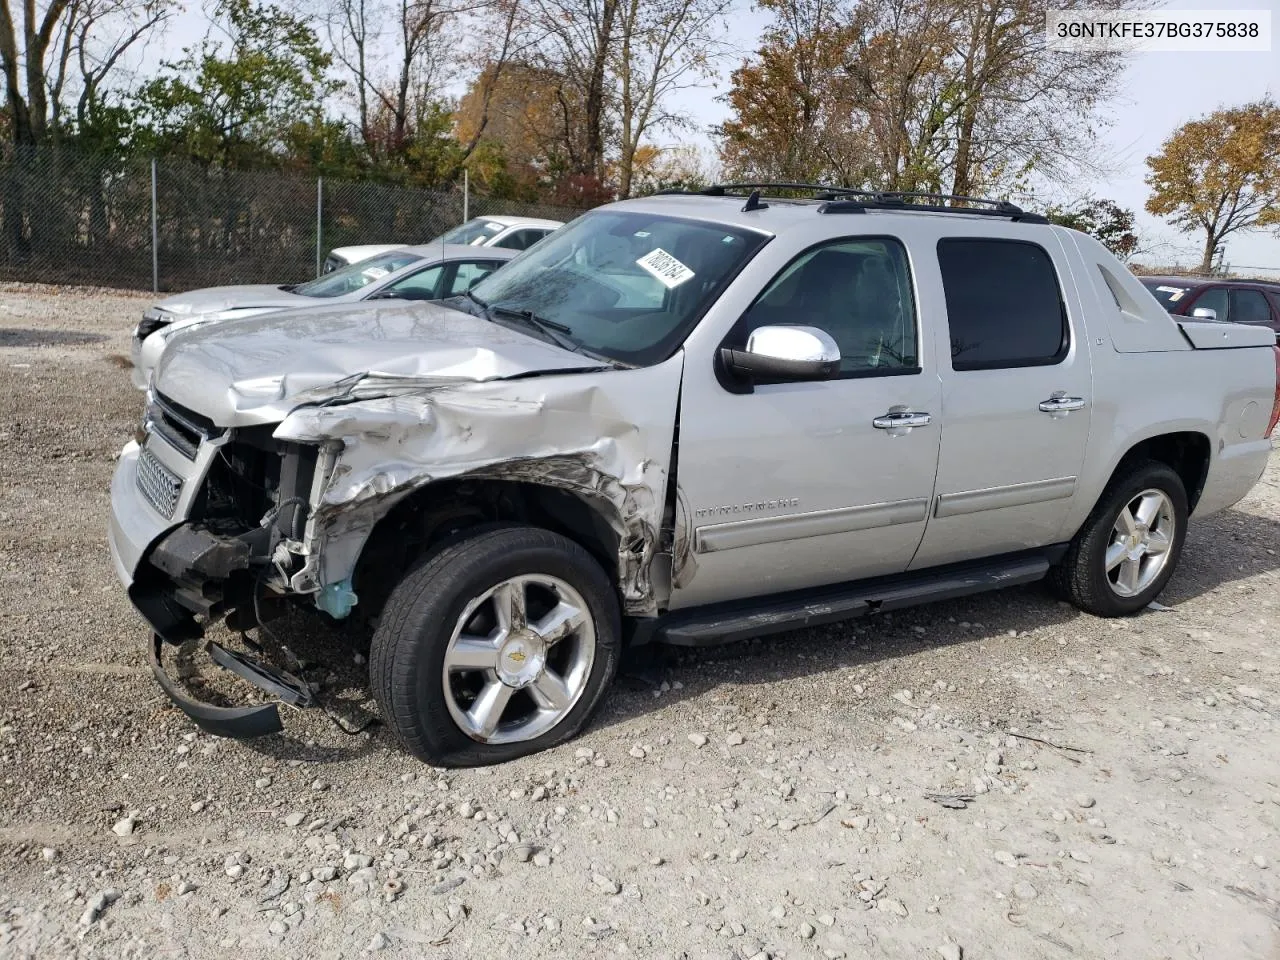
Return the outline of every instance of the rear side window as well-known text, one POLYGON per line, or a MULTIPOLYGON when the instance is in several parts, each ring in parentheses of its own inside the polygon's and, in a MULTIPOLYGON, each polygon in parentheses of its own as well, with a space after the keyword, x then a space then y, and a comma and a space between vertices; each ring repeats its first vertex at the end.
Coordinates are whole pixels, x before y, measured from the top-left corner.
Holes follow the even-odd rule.
POLYGON ((938 253, 948 314, 953 369, 960 371, 1056 364, 1065 357, 1069 344, 1067 317, 1055 269, 1047 252, 1038 245, 1022 241, 958 238, 939 240, 938 253))
POLYGON ((1230 314, 1233 322, 1262 324, 1269 324, 1271 319, 1270 312, 1265 297, 1260 291, 1247 289, 1236 289, 1231 291, 1230 298, 1230 314))

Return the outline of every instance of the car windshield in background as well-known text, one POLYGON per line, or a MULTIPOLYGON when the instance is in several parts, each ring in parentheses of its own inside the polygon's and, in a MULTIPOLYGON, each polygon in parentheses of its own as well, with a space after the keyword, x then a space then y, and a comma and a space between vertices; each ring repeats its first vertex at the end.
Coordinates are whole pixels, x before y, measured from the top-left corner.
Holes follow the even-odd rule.
POLYGON ((1161 282, 1151 282, 1143 280, 1144 284, 1160 302, 1167 311, 1172 312, 1177 309, 1181 301, 1185 299, 1192 288, 1188 286, 1175 285, 1161 282))
POLYGON ((571 341, 585 351, 629 364, 646 365, 663 360, 683 341, 706 307, 767 240, 767 235, 732 227, 639 212, 600 212, 589 213, 551 234, 525 254, 480 282, 473 290, 475 299, 496 314, 522 313, 555 326, 562 340, 571 341))
POLYGON ((302 296, 321 298, 338 297, 360 289, 404 267, 424 259, 421 255, 400 251, 393 251, 352 264, 295 287, 290 292, 302 296))
POLYGON ((432 242, 440 242, 446 244, 469 245, 483 245, 487 240, 501 232, 504 228, 503 224, 482 219, 473 219, 444 234, 432 242))

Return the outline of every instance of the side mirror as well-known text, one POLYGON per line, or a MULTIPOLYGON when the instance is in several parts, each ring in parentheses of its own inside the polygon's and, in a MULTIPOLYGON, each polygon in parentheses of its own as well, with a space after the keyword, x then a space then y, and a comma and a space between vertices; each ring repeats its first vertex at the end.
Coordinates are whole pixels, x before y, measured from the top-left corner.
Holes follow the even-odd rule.
POLYGON ((1195 307, 1192 312, 1193 319, 1200 319, 1210 321, 1215 321, 1218 319, 1216 310, 1211 308, 1203 307, 1195 307))
POLYGON ((722 348, 722 360, 729 371, 748 380, 805 381, 829 379, 837 373, 841 357, 839 347, 830 335, 815 326, 765 325, 750 333, 744 350, 722 348))

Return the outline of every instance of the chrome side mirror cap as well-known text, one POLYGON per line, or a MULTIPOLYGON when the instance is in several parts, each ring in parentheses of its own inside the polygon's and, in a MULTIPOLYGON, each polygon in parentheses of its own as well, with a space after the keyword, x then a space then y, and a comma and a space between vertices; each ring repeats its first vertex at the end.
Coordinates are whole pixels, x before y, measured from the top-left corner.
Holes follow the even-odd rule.
POLYGON ((805 381, 829 379, 837 374, 841 358, 839 347, 829 334, 817 327, 797 325, 767 325, 756 328, 750 335, 743 351, 724 347, 722 355, 725 365, 731 372, 750 381, 761 379, 777 381, 805 381))
POLYGON ((1216 321, 1218 318, 1216 309, 1203 307, 1195 307, 1191 315, 1193 319, 1198 319, 1210 321, 1216 321))

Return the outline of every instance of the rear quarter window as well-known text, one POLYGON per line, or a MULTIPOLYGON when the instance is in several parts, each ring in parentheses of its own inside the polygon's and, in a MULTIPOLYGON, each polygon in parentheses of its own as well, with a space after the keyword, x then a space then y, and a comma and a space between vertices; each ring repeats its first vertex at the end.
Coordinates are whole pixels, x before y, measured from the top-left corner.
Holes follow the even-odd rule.
POLYGON ((1065 357, 1069 346, 1069 327, 1056 271, 1048 252, 1039 245, 1024 241, 998 239, 950 238, 940 240, 937 247, 947 309, 953 370, 966 371, 1056 364, 1065 357))

